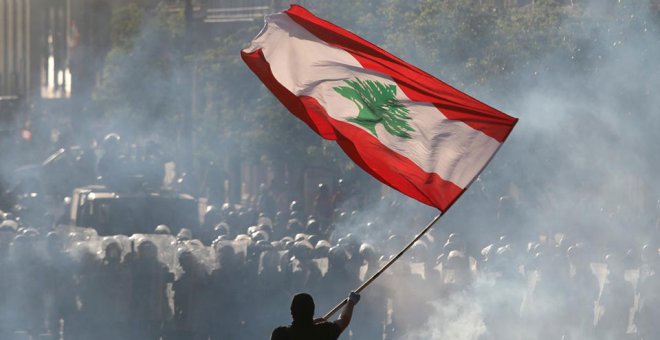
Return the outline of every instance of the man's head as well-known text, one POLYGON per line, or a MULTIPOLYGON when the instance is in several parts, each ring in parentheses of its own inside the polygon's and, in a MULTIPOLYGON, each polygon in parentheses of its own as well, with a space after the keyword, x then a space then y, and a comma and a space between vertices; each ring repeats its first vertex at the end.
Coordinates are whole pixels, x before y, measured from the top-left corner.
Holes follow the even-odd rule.
POLYGON ((315 307, 314 302, 312 296, 306 293, 300 293, 295 295, 292 301, 291 306, 291 314, 294 321, 312 321, 315 307))
POLYGON ((122 250, 120 246, 116 241, 112 241, 107 244, 105 248, 105 258, 104 258, 106 262, 115 263, 119 263, 121 260, 122 250))
POLYGON ((184 273, 190 273, 194 270, 195 264, 195 258, 193 254, 189 251, 187 250, 183 250, 179 255, 179 263, 184 273))
POLYGON ((141 241, 137 248, 138 256, 143 259, 154 260, 158 259, 158 249, 157 247, 152 241, 148 240, 144 240, 142 241, 141 241))

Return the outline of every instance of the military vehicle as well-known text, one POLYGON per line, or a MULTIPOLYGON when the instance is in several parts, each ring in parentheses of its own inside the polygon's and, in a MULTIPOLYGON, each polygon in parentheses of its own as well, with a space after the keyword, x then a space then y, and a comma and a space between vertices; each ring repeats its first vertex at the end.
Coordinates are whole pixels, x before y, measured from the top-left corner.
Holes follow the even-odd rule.
POLYGON ((141 191, 135 192, 114 192, 101 185, 91 185, 74 189, 70 205, 70 222, 72 226, 92 228, 96 230, 99 235, 109 235, 122 234, 129 235, 137 233, 152 233, 159 224, 166 224, 174 235, 182 228, 197 229, 200 224, 200 207, 197 200, 189 195, 170 191, 148 192, 141 191))

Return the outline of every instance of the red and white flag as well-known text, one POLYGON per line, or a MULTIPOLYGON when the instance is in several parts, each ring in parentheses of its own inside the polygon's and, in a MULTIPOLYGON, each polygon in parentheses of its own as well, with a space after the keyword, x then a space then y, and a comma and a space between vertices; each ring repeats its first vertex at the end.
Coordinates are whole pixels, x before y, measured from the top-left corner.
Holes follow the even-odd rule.
POLYGON ((424 203, 446 211, 487 164, 510 133, 517 120, 457 90, 367 41, 344 29, 317 17, 302 7, 295 5, 283 12, 267 16, 265 27, 241 54, 244 61, 279 100, 294 114, 325 139, 335 140, 353 161, 376 178, 403 193, 424 203))

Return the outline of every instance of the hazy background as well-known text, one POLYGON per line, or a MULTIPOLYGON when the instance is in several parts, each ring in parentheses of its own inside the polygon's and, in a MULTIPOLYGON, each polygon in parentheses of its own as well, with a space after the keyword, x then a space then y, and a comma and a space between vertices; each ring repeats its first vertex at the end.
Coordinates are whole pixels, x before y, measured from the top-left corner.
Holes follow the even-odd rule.
MULTIPOLYGON (((657 0, 556 1, 458 0, 309 1, 301 3, 317 15, 346 28, 467 93, 521 120, 505 144, 477 181, 436 226, 433 235, 437 241, 456 231, 467 244, 469 255, 477 258, 480 250, 504 234, 520 255, 529 242, 558 234, 594 245, 593 263, 602 262, 602 254, 636 252, 645 244, 657 242, 660 201, 658 190, 660 111, 660 6, 657 0)), ((1 124, 0 188, 7 190, 16 185, 17 167, 40 163, 59 148, 74 145, 95 148, 107 133, 118 132, 127 145, 157 142, 188 180, 180 189, 197 197, 208 197, 212 178, 221 178, 222 194, 214 203, 242 203, 257 192, 260 183, 284 188, 287 200, 300 200, 308 213, 317 183, 324 182, 332 188, 340 177, 357 193, 343 208, 350 214, 338 222, 335 239, 352 232, 377 248, 386 249, 392 233, 407 241, 434 216, 435 211, 383 187, 354 166, 334 144, 320 139, 281 106, 239 59, 239 53, 262 27, 261 14, 286 8, 286 3, 265 1, 267 8, 254 10, 234 22, 207 9, 236 6, 261 6, 257 1, 193 1, 192 17, 187 19, 184 1, 78 1, 69 6, 77 28, 70 24, 43 36, 42 47, 57 50, 66 44, 66 59, 50 52, 41 56, 40 68, 32 72, 32 89, 3 106, 7 118, 1 124), (56 78, 71 77, 70 89, 57 89, 45 70, 53 68, 56 78), (21 138, 21 129, 31 131, 30 139, 21 138)), ((477 288, 492 282, 479 278, 473 291, 433 302, 429 322, 403 338, 473 339, 487 333, 483 310, 495 309, 500 299, 477 288)), ((435 295, 435 285, 428 283, 400 293, 414 301, 435 295)), ((524 296, 527 286, 507 281, 499 289, 502 299, 524 296)), ((45 204, 56 204, 75 184, 70 184, 45 204)), ((50 170, 43 181, 67 176, 50 170)), ((13 88, 4 85, 2 95, 10 95, 13 88)), ((393 280, 390 287, 407 284, 393 280)))

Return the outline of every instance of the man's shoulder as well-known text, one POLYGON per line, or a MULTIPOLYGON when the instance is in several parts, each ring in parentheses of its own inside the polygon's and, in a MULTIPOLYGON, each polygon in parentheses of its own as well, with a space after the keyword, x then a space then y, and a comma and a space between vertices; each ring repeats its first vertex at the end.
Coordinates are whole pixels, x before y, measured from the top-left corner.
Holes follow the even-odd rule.
POLYGON ((288 340, 292 338, 309 337, 313 337, 317 339, 337 339, 341 333, 341 328, 336 323, 324 321, 322 322, 316 323, 309 327, 298 328, 289 326, 281 326, 274 329, 271 336, 271 340, 288 340))
POLYGON ((281 326, 274 329, 271 335, 271 340, 285 340, 289 338, 289 327, 285 326, 281 326))

